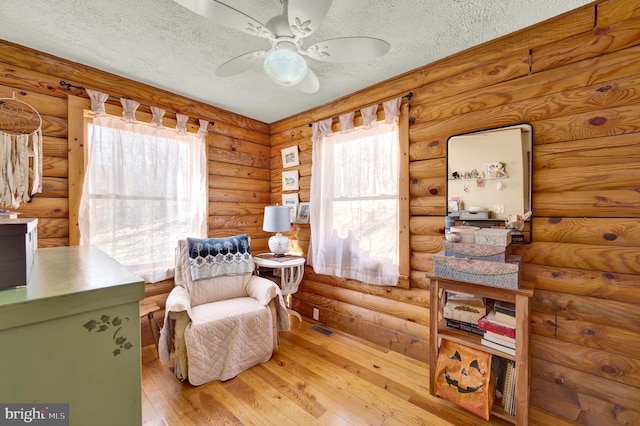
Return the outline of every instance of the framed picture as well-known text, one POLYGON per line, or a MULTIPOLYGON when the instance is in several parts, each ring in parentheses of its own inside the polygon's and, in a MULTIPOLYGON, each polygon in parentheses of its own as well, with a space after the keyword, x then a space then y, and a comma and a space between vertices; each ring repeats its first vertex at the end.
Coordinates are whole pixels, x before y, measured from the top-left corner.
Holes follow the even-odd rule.
POLYGON ((289 206, 290 219, 291 223, 294 223, 296 219, 298 208, 299 199, 298 197, 298 193, 294 193, 290 194, 282 194, 282 206, 289 206))
POLYGON ((299 165, 298 147, 297 145, 291 147, 285 148, 281 150, 283 168, 293 167, 299 165))
POLYGON ((282 172, 282 191, 299 190, 299 174, 298 170, 292 170, 290 171, 286 171, 282 172))
POLYGON ((300 202, 298 207, 298 211, 296 219, 297 224, 298 223, 309 223, 310 215, 310 203, 308 202, 300 202))

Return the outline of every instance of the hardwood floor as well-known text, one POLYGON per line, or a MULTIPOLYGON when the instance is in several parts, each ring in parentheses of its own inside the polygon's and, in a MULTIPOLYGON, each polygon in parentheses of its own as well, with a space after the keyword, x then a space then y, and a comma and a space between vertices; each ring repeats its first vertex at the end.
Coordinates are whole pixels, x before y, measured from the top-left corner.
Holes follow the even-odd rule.
MULTIPOLYGON (((142 401, 144 425, 293 425, 457 425, 510 424, 492 417, 490 424, 464 411, 445 401, 431 396, 428 387, 428 365, 339 332, 327 336, 311 329, 312 323, 292 319, 291 331, 281 332, 281 347, 272 359, 225 382, 216 381, 197 387, 181 382, 174 377, 170 365, 162 365, 153 344, 142 349, 142 401)), ((541 411, 533 411, 538 425, 563 424, 558 418, 545 416, 541 411)))

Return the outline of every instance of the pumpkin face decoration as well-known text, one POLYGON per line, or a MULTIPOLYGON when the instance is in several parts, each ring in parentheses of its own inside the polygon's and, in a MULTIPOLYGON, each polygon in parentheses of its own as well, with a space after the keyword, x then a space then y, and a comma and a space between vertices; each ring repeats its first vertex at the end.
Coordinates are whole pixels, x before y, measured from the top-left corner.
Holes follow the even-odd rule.
POLYGON ((495 383, 491 373, 491 363, 492 355, 483 351, 470 348, 444 339, 441 346, 436 367, 436 394, 440 397, 449 400, 487 420, 490 415, 490 409, 493 404, 495 383))
POLYGON ((467 366, 463 365, 461 357, 458 351, 456 351, 452 356, 446 355, 452 362, 447 365, 445 365, 444 370, 445 379, 448 385, 455 386, 460 393, 470 393, 475 392, 482 388, 485 384, 485 376, 488 370, 481 370, 477 359, 473 359, 467 366))

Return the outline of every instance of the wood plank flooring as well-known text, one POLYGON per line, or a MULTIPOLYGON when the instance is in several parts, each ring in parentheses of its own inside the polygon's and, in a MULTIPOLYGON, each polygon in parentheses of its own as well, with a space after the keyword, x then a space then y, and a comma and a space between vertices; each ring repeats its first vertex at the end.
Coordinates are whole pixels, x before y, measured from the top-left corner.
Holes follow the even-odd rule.
MULTIPOLYGON (((216 381, 197 387, 179 381, 173 376, 171 365, 163 365, 157 357, 155 346, 145 346, 142 355, 142 401, 144 425, 275 425, 279 426, 322 425, 479 425, 487 424, 500 425, 510 424, 495 418, 488 423, 448 402, 431 396, 428 387, 428 365, 339 332, 327 336, 311 329, 312 323, 292 318, 292 330, 280 333, 281 347, 272 359, 225 382, 216 381)), ((532 417, 537 415, 535 425, 564 424, 559 419, 545 416, 542 412, 534 411, 532 417)))

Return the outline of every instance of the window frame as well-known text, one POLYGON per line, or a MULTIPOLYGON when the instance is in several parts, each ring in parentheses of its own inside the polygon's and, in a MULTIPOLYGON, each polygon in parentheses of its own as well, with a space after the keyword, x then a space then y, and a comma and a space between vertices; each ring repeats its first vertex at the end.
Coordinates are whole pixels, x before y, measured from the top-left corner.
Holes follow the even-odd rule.
MULTIPOLYGON (((69 173, 68 177, 69 185, 69 246, 75 246, 80 245, 79 210, 83 187, 88 156, 87 129, 85 122, 86 116, 92 114, 90 99, 68 95, 68 142, 69 148, 68 161, 69 173)), ((119 105, 105 103, 105 112, 110 115, 117 116, 122 116, 123 108, 119 105)), ((151 123, 153 116, 150 112, 138 109, 136 113, 136 119, 141 122, 151 123)), ((165 116, 162 123, 167 127, 172 129, 177 124, 176 120, 165 116)), ((198 133, 198 126, 187 122, 187 132, 198 133)), ((205 158, 208 158, 208 143, 205 143, 205 158)), ((208 217, 209 204, 206 202, 206 217, 208 217)), ((208 176, 209 164, 206 160, 206 175, 208 176)))
POLYGON ((398 230, 398 279, 397 284, 393 287, 408 289, 411 287, 410 278, 410 225, 409 168, 410 163, 409 158, 409 107, 408 103, 403 103, 400 108, 400 114, 398 117, 398 142, 399 146, 398 155, 398 230))

